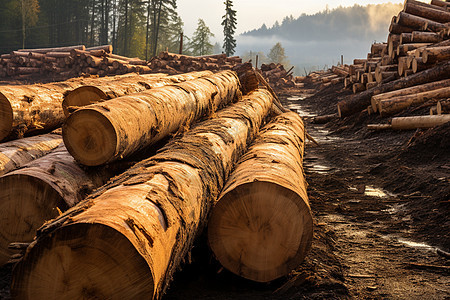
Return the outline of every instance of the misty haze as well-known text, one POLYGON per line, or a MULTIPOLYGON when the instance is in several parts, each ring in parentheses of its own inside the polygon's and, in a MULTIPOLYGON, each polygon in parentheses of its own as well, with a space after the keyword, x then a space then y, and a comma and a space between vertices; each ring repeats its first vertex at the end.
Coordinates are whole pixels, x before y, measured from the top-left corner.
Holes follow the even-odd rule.
POLYGON ((249 58, 249 51, 253 52, 252 59, 254 63, 256 52, 268 53, 272 46, 280 42, 285 49, 290 64, 294 66, 295 74, 301 75, 308 71, 327 68, 340 62, 340 55, 344 55, 344 63, 351 63, 354 58, 365 58, 370 49, 369 45, 375 41, 379 42, 386 41, 388 28, 392 17, 401 10, 402 4, 384 4, 363 6, 357 5, 350 7, 341 7, 331 10, 327 10, 311 15, 302 15, 298 18, 287 17, 280 22, 276 22, 272 27, 268 28, 263 24, 261 28, 246 32, 237 37, 237 54, 241 55, 244 59, 249 58))

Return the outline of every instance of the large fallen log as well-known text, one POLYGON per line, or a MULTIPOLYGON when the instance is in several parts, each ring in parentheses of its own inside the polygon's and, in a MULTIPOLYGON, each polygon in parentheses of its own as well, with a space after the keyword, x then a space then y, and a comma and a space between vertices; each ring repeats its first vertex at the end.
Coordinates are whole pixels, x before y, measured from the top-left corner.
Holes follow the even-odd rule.
POLYGON ((84 201, 53 221, 46 224, 38 231, 36 239, 27 250, 25 256, 14 269, 11 291, 13 297, 23 299, 77 299, 82 297, 105 299, 145 299, 160 298, 167 288, 172 276, 192 247, 195 238, 203 227, 210 209, 239 157, 244 153, 248 142, 252 140, 272 104, 272 96, 267 90, 258 90, 245 97, 244 100, 218 112, 215 117, 196 126, 179 138, 173 140, 155 156, 139 163, 98 190, 84 201))
POLYGON ((120 76, 100 78, 88 80, 84 80, 83 85, 66 94, 62 103, 63 110, 65 115, 68 116, 70 112, 75 110, 81 107, 111 99, 134 93, 138 93, 152 88, 159 87, 194 79, 213 74, 209 71, 201 71, 177 75, 169 76, 161 73, 153 74, 120 76))
POLYGON ((435 100, 437 101, 445 98, 450 97, 450 87, 448 86, 443 88, 412 94, 401 96, 395 97, 385 100, 380 100, 377 105, 378 105, 378 112, 383 116, 399 112, 411 106, 416 106, 424 103, 430 100, 435 100))
POLYGON ((409 87, 430 82, 436 81, 448 78, 448 74, 450 74, 450 61, 448 61, 443 63, 439 64, 432 68, 414 74, 407 77, 402 78, 383 84, 354 96, 353 97, 342 100, 337 104, 339 117, 345 117, 355 113, 360 112, 368 107, 371 103, 371 96, 409 87))
POLYGON ((22 137, 24 133, 31 134, 35 132, 52 130, 60 126, 65 118, 62 110, 61 103, 63 100, 63 94, 67 91, 80 86, 81 80, 74 79, 62 82, 45 84, 6 86, 0 86, 0 141, 6 138, 13 138, 22 137))
POLYGON ((61 211, 65 211, 82 200, 96 188, 106 183, 106 181, 117 173, 113 172, 113 168, 103 168, 99 170, 83 170, 75 162, 62 144, 49 154, 34 161, 17 170, 0 177, 0 209, 2 213, 0 220, 0 265, 6 263, 10 257, 18 252, 7 248, 11 242, 32 242, 37 229, 47 221, 57 217, 61 211))
POLYGON ((432 90, 439 89, 446 87, 450 87, 450 79, 444 79, 446 80, 437 81, 419 85, 414 86, 407 88, 396 90, 390 92, 379 94, 372 96, 371 101, 371 106, 376 113, 378 109, 378 103, 381 101, 385 101, 396 97, 415 94, 432 90))
POLYGON ((241 96, 239 79, 234 71, 224 71, 223 72, 178 84, 149 90, 139 93, 117 98, 101 103, 88 105, 76 111, 69 116, 63 126, 63 139, 68 150, 78 162, 88 166, 97 166, 123 158, 177 131, 184 126, 189 127, 190 123, 212 113, 217 109, 236 100, 241 96))
POLYGON ((44 135, 26 138, 12 141, 0 144, 0 176, 11 171, 21 167, 34 160, 45 155, 57 147, 62 143, 62 138, 60 134, 49 133, 44 135))
POLYGON ((313 222, 308 200, 302 164, 305 138, 305 129, 302 121, 297 113, 289 112, 277 117, 262 130, 248 151, 240 160, 238 165, 226 184, 212 213, 208 226, 208 241, 216 257, 225 268, 238 275, 259 282, 267 282, 288 274, 302 262, 312 242, 313 222))

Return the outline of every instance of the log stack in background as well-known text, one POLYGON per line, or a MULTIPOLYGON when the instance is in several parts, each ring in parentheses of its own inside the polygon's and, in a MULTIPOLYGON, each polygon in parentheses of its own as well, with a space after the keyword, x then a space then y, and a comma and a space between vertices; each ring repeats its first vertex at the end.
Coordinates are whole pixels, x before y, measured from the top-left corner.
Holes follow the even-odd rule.
MULTIPOLYGON (((450 79, 450 9, 447 2, 436 0, 426 3, 413 0, 406 0, 402 11, 392 18, 386 43, 376 43, 371 46, 371 50, 366 59, 355 59, 344 79, 344 88, 352 88, 354 95, 340 101, 337 106, 339 117, 346 117, 364 110, 368 114, 378 113, 382 116, 388 116, 413 110, 412 107, 434 107, 432 113, 436 111, 437 102, 449 98, 450 83, 445 79, 450 79)), ((334 77, 332 71, 334 67, 328 71, 310 74, 308 79, 314 82, 320 82, 325 85, 330 85, 329 79, 334 77)))

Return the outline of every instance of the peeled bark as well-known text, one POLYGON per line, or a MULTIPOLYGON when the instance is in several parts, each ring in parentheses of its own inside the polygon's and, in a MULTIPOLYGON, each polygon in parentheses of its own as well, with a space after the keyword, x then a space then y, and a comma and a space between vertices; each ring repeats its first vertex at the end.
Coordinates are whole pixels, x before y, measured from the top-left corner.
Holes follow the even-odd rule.
POLYGON ((0 144, 0 176, 19 168, 32 161, 47 154, 54 149, 60 144, 62 143, 62 135, 50 133, 48 134, 32 137, 21 139, 0 144))
POLYGON ((402 117, 392 118, 391 125, 392 129, 401 130, 408 130, 422 128, 430 128, 444 124, 450 121, 450 114, 446 115, 432 115, 422 116, 402 117))
POLYGON ((201 71, 199 72, 195 72, 172 76, 160 73, 156 74, 117 76, 98 79, 84 80, 84 85, 66 94, 62 103, 62 107, 66 116, 70 115, 70 112, 84 106, 123 96, 134 93, 138 93, 149 89, 186 81, 213 74, 209 71, 201 71))
POLYGON ((391 82, 380 85, 372 89, 363 92, 350 98, 342 100, 338 103, 338 114, 341 118, 361 111, 371 104, 370 102, 373 95, 384 93, 417 85, 440 80, 447 78, 450 73, 450 61, 448 61, 431 68, 404 78, 401 78, 391 82))
POLYGON ((298 266, 304 259, 312 243, 313 222, 307 194, 302 164, 304 150, 305 132, 303 123, 297 113, 289 112, 276 117, 271 123, 264 127, 247 152, 240 160, 236 168, 228 180, 212 212, 208 227, 208 242, 216 257, 225 268, 242 277, 259 282, 267 282, 286 275, 298 266))
POLYGON ((224 71, 223 72, 178 84, 149 90, 143 92, 117 98, 102 103, 92 104, 79 109, 70 115, 63 126, 63 139, 68 150, 78 162, 88 166, 95 166, 105 164, 120 159, 156 142, 184 127, 188 127, 194 121, 209 115, 219 108, 240 98, 241 94, 239 79, 234 71, 224 71))
POLYGON ((191 249, 195 238, 204 225, 209 211, 239 157, 244 153, 247 143, 252 140, 272 104, 272 96, 265 90, 259 90, 252 93, 242 101, 217 113, 215 118, 199 124, 180 138, 173 140, 155 156, 139 163, 98 190, 83 202, 43 227, 38 231, 36 240, 30 245, 24 257, 14 270, 11 292, 13 297, 23 299, 46 299, 50 298, 69 299, 89 298, 108 299, 125 299, 160 298, 164 293, 175 271, 191 249))
POLYGON ((32 242, 37 229, 47 221, 58 216, 61 211, 65 211, 79 202, 96 188, 102 186, 113 174, 112 169, 104 168, 100 171, 85 171, 78 166, 62 144, 58 148, 48 154, 24 166, 20 169, 9 173, 4 176, 0 177, 0 208, 3 216, 0 220, 0 265, 6 263, 11 256, 18 252, 7 248, 11 242, 32 242))
POLYGON ((408 95, 395 97, 385 100, 380 100, 378 103, 378 109, 379 113, 383 116, 396 113, 401 111, 411 106, 416 106, 424 103, 430 100, 437 100, 445 98, 450 97, 450 87, 446 87, 438 89, 408 95))

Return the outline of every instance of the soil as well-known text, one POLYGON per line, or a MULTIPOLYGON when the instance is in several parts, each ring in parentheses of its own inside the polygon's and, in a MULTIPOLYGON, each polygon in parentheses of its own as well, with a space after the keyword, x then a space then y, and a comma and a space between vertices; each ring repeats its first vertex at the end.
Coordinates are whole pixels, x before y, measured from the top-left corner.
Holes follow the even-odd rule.
MULTIPOLYGON (((237 277, 221 267, 214 259, 206 245, 205 236, 201 237, 194 248, 189 260, 175 276, 164 299, 450 299, 450 259, 445 256, 450 250, 450 161, 450 123, 428 130, 396 131, 368 131, 366 125, 370 123, 387 123, 388 119, 364 112, 344 119, 336 119, 324 125, 319 125, 312 122, 314 116, 336 113, 336 102, 351 94, 338 85, 322 89, 316 86, 278 91, 278 95, 285 106, 299 113, 304 118, 308 132, 319 144, 307 143, 304 167, 309 186, 309 197, 314 217, 315 228, 313 246, 303 264, 286 277, 267 284, 256 283, 237 277)), ((10 265, 0 269, 0 299, 9 298, 10 265)), ((403 112, 398 115, 428 114, 429 106, 403 112)))

